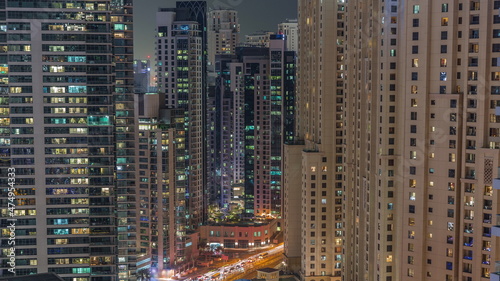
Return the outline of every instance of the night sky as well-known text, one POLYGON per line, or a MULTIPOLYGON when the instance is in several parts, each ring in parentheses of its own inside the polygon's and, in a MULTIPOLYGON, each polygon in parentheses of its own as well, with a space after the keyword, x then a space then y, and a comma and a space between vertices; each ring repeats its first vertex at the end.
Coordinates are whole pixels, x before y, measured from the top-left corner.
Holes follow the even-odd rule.
MULTIPOLYGON (((239 13, 241 31, 240 40, 244 42, 244 35, 252 33, 259 30, 277 31, 277 24, 287 19, 293 19, 297 18, 297 0, 207 0, 208 5, 211 9, 218 7, 236 9, 239 13)), ((156 12, 159 7, 175 7, 175 0, 134 0, 134 31, 135 49, 134 54, 136 59, 140 59, 145 58, 149 55, 154 57, 154 39, 156 19, 156 12)))

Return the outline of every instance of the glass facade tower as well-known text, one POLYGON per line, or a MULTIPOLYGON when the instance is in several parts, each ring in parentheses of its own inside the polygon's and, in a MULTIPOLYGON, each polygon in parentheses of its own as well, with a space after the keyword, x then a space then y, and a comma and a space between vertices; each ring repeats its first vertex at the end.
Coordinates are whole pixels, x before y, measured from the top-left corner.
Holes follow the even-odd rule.
MULTIPOLYGON (((7 185, 4 181, 8 168, 13 167, 16 171, 15 197, 16 239, 16 275, 24 275, 39 272, 55 272, 67 280, 91 281, 136 280, 137 261, 144 249, 138 246, 135 226, 138 215, 136 211, 135 132, 133 104, 133 68, 132 1, 12 1, 0 1, 0 63, 2 68, 0 82, 0 136, 2 187, 2 206, 7 207, 7 185)), ((3 250, 1 275, 8 275, 7 252, 3 250)), ((2 211, 1 226, 8 225, 9 211, 2 211)), ((5 230, 1 240, 2 245, 7 243, 5 230)))

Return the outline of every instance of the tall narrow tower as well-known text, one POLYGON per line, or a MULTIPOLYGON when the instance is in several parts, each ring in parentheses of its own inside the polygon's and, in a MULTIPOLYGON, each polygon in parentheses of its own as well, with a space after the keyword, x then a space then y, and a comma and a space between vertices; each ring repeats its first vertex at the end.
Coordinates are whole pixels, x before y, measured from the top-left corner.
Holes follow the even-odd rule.
POLYGON ((339 1, 300 0, 299 5, 299 38, 297 80, 296 142, 285 147, 284 205, 285 209, 285 255, 290 269, 299 271, 304 280, 312 280, 322 276, 329 276, 331 280, 340 280, 342 265, 342 238, 343 234, 342 217, 342 209, 343 135, 344 79, 342 69, 344 48, 342 35, 344 24, 343 19, 344 3, 339 1), (300 202, 300 206, 294 205, 300 202))

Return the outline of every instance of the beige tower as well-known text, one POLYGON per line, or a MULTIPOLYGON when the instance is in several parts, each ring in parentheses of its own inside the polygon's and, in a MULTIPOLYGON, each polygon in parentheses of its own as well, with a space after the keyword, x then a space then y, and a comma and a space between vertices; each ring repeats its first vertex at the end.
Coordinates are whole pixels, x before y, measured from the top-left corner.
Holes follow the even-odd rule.
POLYGON ((297 96, 297 145, 288 145, 285 149, 285 193, 284 197, 285 211, 285 231, 286 261, 290 269, 299 268, 302 280, 341 280, 342 258, 342 185, 343 157, 342 153, 343 135, 343 91, 342 54, 344 50, 342 33, 344 4, 333 1, 301 0, 299 4, 299 38, 297 96), (300 229, 300 241, 295 234, 296 229, 300 229), (291 205, 298 201, 301 206, 291 205), (301 167, 297 177, 297 166, 301 167), (293 215, 298 208, 300 213, 293 215))
POLYGON ((498 176, 500 137, 500 119, 495 111, 500 102, 500 64, 497 58, 500 51, 500 20, 499 13, 500 1, 473 1, 461 3, 457 1, 349 1, 347 14, 346 89, 345 124, 346 129, 345 202, 345 280, 458 280, 465 281, 498 279, 493 262, 499 258, 494 217, 498 212, 498 194, 493 189, 493 178, 498 176))
POLYGON ((299 144, 287 146, 285 162, 285 255, 290 269, 299 261, 302 280, 328 280, 317 276, 341 273, 343 280, 418 280, 473 281, 500 280, 500 269, 495 269, 495 261, 500 259, 498 247, 500 229, 497 225, 499 189, 500 109, 500 1, 362 1, 304 1, 299 1, 299 49, 297 105, 297 124, 299 144), (294 220, 298 213, 291 204, 301 201, 301 221, 294 220), (300 225, 300 245, 293 233, 300 225), (297 161, 301 164, 301 179, 296 175, 297 161))
POLYGON ((221 54, 235 54, 236 47, 239 43, 239 37, 240 27, 239 23, 238 12, 234 10, 213 10, 209 12, 207 23, 208 25, 208 60, 210 65, 215 65, 215 56, 221 54))

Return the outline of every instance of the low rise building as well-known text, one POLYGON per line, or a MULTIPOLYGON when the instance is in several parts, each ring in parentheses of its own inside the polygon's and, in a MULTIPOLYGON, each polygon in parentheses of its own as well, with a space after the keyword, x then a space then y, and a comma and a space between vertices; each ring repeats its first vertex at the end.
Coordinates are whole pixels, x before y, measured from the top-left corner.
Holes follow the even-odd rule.
POLYGON ((271 220, 273 221, 261 222, 226 223, 206 225, 200 227, 200 239, 207 242, 208 245, 213 246, 221 246, 225 248, 248 248, 263 247, 272 244, 275 236, 279 233, 280 230, 278 220, 271 220))

